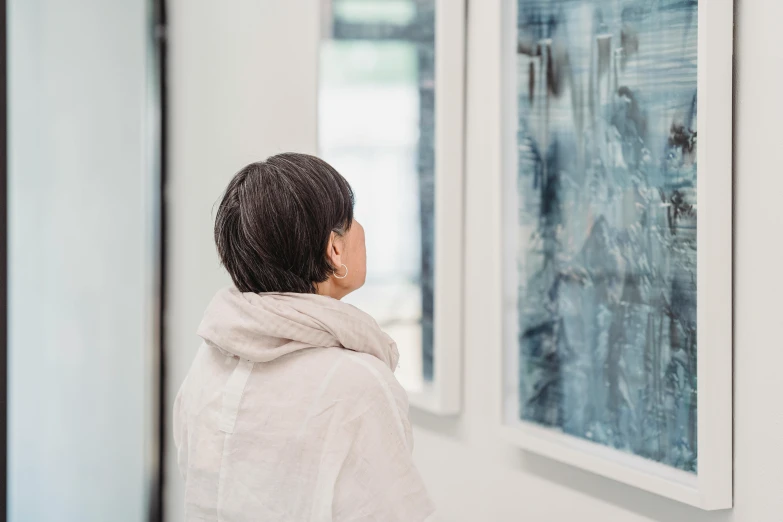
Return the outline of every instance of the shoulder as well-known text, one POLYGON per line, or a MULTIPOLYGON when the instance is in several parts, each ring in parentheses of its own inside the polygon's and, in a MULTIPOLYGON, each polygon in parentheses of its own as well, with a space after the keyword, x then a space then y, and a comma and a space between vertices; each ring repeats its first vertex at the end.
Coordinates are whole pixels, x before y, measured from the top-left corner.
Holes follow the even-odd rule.
POLYGON ((341 350, 340 376, 345 380, 345 384, 353 391, 359 391, 376 395, 388 395, 394 398, 394 402, 403 402, 407 411, 407 395, 394 374, 386 364, 372 355, 348 350, 341 350))
POLYGON ((407 394, 387 365, 373 355, 342 349, 339 367, 335 372, 333 389, 339 399, 347 401, 363 412, 367 412, 368 416, 382 416, 392 423, 407 446, 411 446, 411 430, 408 415, 409 406, 407 394))

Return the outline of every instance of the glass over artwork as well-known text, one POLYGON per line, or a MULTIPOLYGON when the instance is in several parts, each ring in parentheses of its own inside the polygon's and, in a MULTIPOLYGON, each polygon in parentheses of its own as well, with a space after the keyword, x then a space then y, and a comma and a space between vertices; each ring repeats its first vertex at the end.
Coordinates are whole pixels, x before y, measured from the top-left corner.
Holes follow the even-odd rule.
POLYGON ((518 109, 518 255, 518 395, 516 417, 688 472, 697 472, 697 294, 696 289, 697 177, 697 1, 669 0, 518 0, 517 83, 518 109))
POLYGON ((435 0, 323 0, 319 101, 319 154, 350 181, 356 196, 355 216, 365 226, 367 246, 367 278, 365 286, 345 299, 373 316, 397 342, 401 355, 397 376, 408 390, 421 389, 433 376, 434 191, 435 81, 435 0))

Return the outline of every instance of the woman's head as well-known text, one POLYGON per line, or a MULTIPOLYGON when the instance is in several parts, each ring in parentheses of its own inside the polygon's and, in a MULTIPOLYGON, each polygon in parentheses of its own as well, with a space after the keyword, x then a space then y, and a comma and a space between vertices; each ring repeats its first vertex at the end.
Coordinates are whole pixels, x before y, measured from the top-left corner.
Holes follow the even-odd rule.
POLYGON ((219 257, 241 292, 277 292, 318 293, 339 299, 363 285, 366 272, 366 259, 363 228, 353 218, 354 197, 351 187, 339 173, 323 160, 306 154, 286 153, 270 157, 265 161, 250 164, 238 172, 229 184, 218 209, 214 232, 219 257))

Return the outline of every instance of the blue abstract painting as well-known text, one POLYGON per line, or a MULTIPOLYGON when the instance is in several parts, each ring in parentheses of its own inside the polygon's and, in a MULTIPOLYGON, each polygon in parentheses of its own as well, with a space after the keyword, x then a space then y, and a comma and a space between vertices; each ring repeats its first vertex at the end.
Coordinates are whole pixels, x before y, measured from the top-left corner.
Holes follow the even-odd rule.
POLYGON ((697 60, 698 6, 696 0, 518 0, 517 76, 518 116, 518 288, 519 419, 690 472, 697 472, 697 290, 696 286, 697 178, 697 60))

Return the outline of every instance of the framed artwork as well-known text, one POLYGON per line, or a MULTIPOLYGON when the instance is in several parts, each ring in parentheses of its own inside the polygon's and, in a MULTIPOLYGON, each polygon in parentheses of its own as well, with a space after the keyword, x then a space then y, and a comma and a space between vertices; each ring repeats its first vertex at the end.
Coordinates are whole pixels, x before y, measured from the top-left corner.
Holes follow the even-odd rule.
POLYGON ((504 298, 503 431, 522 448, 703 509, 724 509, 732 506, 732 88, 733 2, 729 0, 508 0, 503 76, 504 160, 504 298))
POLYGON ((345 176, 354 189, 356 199, 355 216, 366 230, 367 278, 364 287, 344 299, 371 314, 396 341, 401 354, 396 376, 407 390, 412 405, 438 414, 456 414, 460 410, 462 296, 463 144, 465 6, 463 0, 321 0, 322 33, 319 64, 318 117, 319 154, 345 176))

